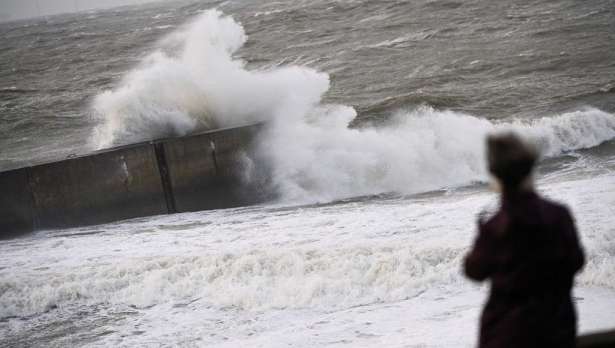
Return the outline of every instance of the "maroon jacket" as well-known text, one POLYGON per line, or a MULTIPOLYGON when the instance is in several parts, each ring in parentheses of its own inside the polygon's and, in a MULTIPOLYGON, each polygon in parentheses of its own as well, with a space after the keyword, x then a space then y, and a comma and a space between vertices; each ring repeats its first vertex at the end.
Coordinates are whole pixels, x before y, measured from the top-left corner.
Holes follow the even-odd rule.
POLYGON ((494 216, 486 221, 479 221, 479 233, 473 248, 465 260, 465 274, 476 281, 491 280, 491 290, 489 299, 482 313, 479 344, 479 348, 506 347, 574 347, 576 334, 576 315, 571 296, 574 275, 584 264, 584 256, 571 215, 564 206, 543 199, 533 192, 504 196, 500 210, 494 216))

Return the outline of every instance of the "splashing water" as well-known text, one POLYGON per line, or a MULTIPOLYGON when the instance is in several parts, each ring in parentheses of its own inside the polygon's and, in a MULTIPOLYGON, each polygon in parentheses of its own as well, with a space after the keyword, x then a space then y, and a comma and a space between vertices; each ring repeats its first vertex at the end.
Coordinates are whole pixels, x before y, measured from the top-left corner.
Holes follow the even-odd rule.
POLYGON ((93 145, 97 148, 104 148, 112 145, 174 135, 184 135, 192 131, 251 123, 285 115, 292 116, 308 109, 317 104, 321 96, 328 88, 328 76, 310 69, 301 67, 282 68, 269 71, 248 71, 241 60, 233 59, 232 55, 246 42, 246 36, 241 25, 215 9, 204 13, 181 30, 167 37, 161 41, 159 50, 145 58, 140 66, 127 74, 116 90, 104 92, 95 98, 93 105, 93 114, 103 122, 94 130, 93 145))
POLYGON ((338 107, 328 111, 318 110, 323 117, 314 122, 301 122, 297 123, 277 122, 264 142, 264 152, 269 155, 274 166, 274 176, 283 197, 291 200, 326 201, 338 198, 386 192, 414 193, 486 180, 486 169, 484 165, 484 137, 492 131, 514 130, 536 142, 546 156, 556 156, 568 151, 592 147, 615 137, 615 116, 596 109, 589 109, 567 113, 554 117, 537 119, 530 123, 498 123, 451 111, 437 111, 430 107, 421 107, 413 111, 397 113, 390 124, 380 128, 352 129, 346 126, 354 116, 354 110, 343 107, 338 107))
POLYGON ((422 106, 410 111, 398 111, 386 125, 376 128, 353 129, 348 126, 357 113, 351 106, 321 104, 321 96, 329 90, 329 75, 305 67, 293 66, 264 70, 247 70, 244 63, 232 56, 248 40, 241 25, 218 10, 209 10, 181 30, 161 40, 159 50, 146 58, 138 68, 128 74, 116 90, 104 92, 94 100, 93 110, 103 121, 94 131, 94 145, 99 148, 117 144, 173 135, 183 135, 197 130, 233 126, 262 121, 270 121, 268 133, 263 136, 259 148, 264 157, 271 162, 273 182, 282 199, 289 201, 326 201, 353 196, 386 192, 412 193, 459 185, 485 179, 483 138, 490 132, 512 128, 539 143, 546 156, 556 156, 564 152, 598 145, 615 137, 615 115, 591 108, 526 122, 497 123, 461 113, 422 106))

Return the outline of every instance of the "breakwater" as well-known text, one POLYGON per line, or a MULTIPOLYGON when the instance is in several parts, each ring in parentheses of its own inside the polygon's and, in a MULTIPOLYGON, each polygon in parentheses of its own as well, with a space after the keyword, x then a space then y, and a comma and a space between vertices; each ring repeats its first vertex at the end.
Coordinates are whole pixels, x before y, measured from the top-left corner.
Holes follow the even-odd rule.
POLYGON ((260 124, 218 130, 182 137, 158 140, 108 149, 73 158, 0 172, 0 238, 6 238, 40 229, 64 228, 105 223, 138 217, 241 206, 258 202, 266 196, 261 178, 266 178, 253 150, 253 142, 264 126, 260 124))

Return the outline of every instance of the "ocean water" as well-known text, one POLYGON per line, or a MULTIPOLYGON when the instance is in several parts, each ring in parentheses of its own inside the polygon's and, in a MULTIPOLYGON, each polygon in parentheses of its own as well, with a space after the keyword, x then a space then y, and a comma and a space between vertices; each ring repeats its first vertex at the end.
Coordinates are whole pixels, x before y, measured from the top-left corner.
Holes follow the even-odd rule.
POLYGON ((265 121, 270 125, 257 147, 270 166, 278 200, 251 207, 144 218, 85 228, 41 231, 18 239, 0 241, 0 346, 61 346, 374 347, 471 347, 476 341, 478 317, 489 286, 470 282, 461 275, 461 262, 474 238, 476 214, 497 207, 497 195, 490 191, 484 164, 484 136, 493 131, 515 130, 540 146, 544 157, 536 173, 537 186, 544 195, 567 204, 574 214, 588 260, 575 289, 580 333, 615 327, 615 7, 611 1, 514 1, 504 4, 485 1, 290 0, 194 1, 184 0, 0 24, 0 169, 5 170, 102 148, 165 136, 178 136, 201 130, 265 121))

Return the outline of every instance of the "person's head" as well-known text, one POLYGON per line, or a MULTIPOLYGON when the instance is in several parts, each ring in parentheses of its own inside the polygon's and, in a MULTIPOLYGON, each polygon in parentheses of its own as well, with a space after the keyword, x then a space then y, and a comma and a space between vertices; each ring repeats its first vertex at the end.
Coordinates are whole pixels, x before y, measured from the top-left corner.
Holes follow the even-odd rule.
POLYGON ((487 136, 487 159, 489 172, 501 183, 503 191, 517 191, 530 179, 532 170, 538 158, 538 153, 536 149, 512 132, 495 134, 487 136))

